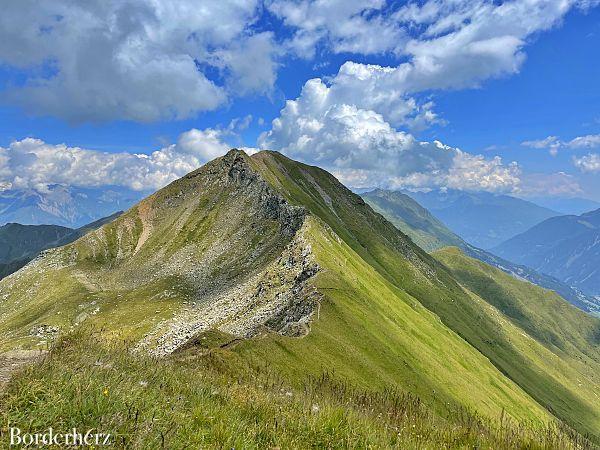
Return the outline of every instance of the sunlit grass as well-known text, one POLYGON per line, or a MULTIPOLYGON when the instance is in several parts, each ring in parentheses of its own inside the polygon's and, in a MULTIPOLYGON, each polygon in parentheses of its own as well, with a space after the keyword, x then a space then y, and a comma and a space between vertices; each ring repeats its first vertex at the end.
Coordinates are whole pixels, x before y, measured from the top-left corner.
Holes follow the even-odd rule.
POLYGON ((436 415, 412 394, 396 390, 366 391, 339 381, 331 374, 306 378, 300 387, 293 388, 272 370, 228 362, 227 351, 218 350, 199 356, 189 351, 169 359, 159 360, 132 355, 125 344, 101 342, 88 330, 65 337, 44 360, 26 369, 15 377, 0 398, 0 446, 7 444, 9 426, 17 426, 24 431, 65 430, 94 428, 103 433, 111 433, 116 447, 141 448, 478 448, 586 448, 586 442, 564 427, 555 424, 542 428, 532 428, 500 416, 497 420, 485 419, 463 408, 456 408, 444 416, 436 415))

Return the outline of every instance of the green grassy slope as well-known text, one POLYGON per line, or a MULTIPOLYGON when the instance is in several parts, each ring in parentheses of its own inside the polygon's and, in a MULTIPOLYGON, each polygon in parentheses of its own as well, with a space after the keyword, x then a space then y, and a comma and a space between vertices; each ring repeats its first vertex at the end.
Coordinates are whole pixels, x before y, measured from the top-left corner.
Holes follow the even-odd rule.
POLYGON ((236 346, 235 351, 248 359, 267 361, 290 379, 300 381, 308 374, 316 376, 325 371, 333 371, 338 379, 347 380, 366 389, 402 388, 416 394, 442 414, 448 406, 460 404, 476 410, 489 417, 499 417, 503 409, 519 420, 534 421, 545 420, 545 414, 535 402, 516 385, 501 374, 487 359, 441 323, 437 317, 425 308, 414 298, 384 278, 333 233, 317 223, 310 226, 311 240, 317 259, 327 270, 318 275, 316 283, 318 290, 325 293, 317 320, 313 323, 311 333, 301 340, 292 340, 273 335, 255 342, 248 341, 236 346))
POLYGON ((600 314, 600 301, 588 295, 584 294, 554 277, 540 273, 528 267, 513 263, 488 252, 470 245, 453 232, 409 196, 400 192, 378 189, 361 195, 366 202, 377 212, 381 214, 422 248, 429 252, 449 246, 457 246, 467 255, 487 263, 521 279, 525 279, 544 288, 555 291, 570 303, 585 311, 596 314, 600 314))
POLYGON ((224 160, 216 160, 150 196, 112 222, 69 245, 48 251, 47 255, 0 282, 0 337, 0 350, 18 345, 36 345, 40 339, 39 333, 30 331, 37 327, 58 327, 63 332, 88 319, 106 327, 107 335, 113 331, 139 338, 163 321, 170 319, 197 298, 207 299, 219 296, 220 292, 242 284, 273 262, 292 239, 294 229, 299 226, 297 218, 286 216, 278 203, 269 204, 271 197, 264 192, 264 185, 242 177, 240 171, 224 160))
POLYGON ((429 252, 451 245, 461 247, 467 244, 424 208, 406 194, 399 192, 377 189, 360 195, 376 212, 381 214, 397 228, 410 237, 420 247, 429 252))
POLYGON ((552 419, 548 409, 583 432, 598 431, 598 405, 592 402, 597 380, 588 374, 598 369, 597 342, 584 333, 565 336, 564 355, 547 348, 544 343, 527 336, 540 330, 504 320, 497 308, 461 285, 444 265, 425 252, 324 170, 297 163, 271 151, 249 157, 240 152, 232 152, 150 196, 113 222, 67 246, 57 250, 0 283, 0 347, 35 346, 53 337, 30 332, 31 326, 52 325, 67 331, 83 322, 102 327, 104 336, 137 341, 152 336, 158 342, 183 320, 195 326, 183 330, 185 338, 201 339, 205 332, 216 329, 235 334, 240 319, 254 315, 264 319, 270 305, 289 294, 294 298, 282 316, 260 322, 257 337, 215 350, 236 365, 246 363, 267 365, 295 386, 301 386, 307 377, 332 371, 334 380, 349 382, 363 390, 401 389, 419 395, 439 418, 460 405, 495 419, 503 413, 538 427, 552 419), (272 332, 282 317, 295 316, 316 304, 311 289, 319 294, 309 334, 301 339, 272 332), (309 270, 312 259, 320 268, 315 277, 309 270), (554 366, 543 362, 545 356, 560 359, 554 366), (573 359, 582 361, 569 370, 562 367, 573 359), (213 316, 216 312, 231 310, 231 314, 213 316), (238 299, 248 303, 235 310, 238 299), (586 385, 572 387, 583 379, 586 385))
MULTIPOLYGON (((585 361, 584 365, 564 376, 550 363, 541 368, 532 362, 538 360, 537 352, 544 350, 541 344, 533 342, 527 347, 514 346, 512 335, 507 335, 500 325, 498 315, 485 305, 472 299, 444 269, 428 258, 425 253, 409 241, 401 239, 402 234, 363 203, 359 196, 352 194, 333 177, 321 169, 296 163, 278 154, 262 154, 257 159, 263 164, 266 175, 293 201, 300 202, 329 225, 348 245, 390 283, 419 301, 426 308, 438 316, 445 325, 467 341, 484 355, 503 373, 518 384, 541 404, 561 417, 588 432, 596 432, 600 427, 600 409, 594 399, 598 381, 589 377, 590 370, 585 370, 585 365, 593 371, 600 368, 598 356, 600 351, 597 340, 585 330, 574 329, 570 338, 578 342, 565 350, 574 359, 585 361), (405 265, 401 263, 416 258, 420 261, 416 265, 405 265), (581 377, 594 382, 579 384, 581 377), (577 394, 573 394, 572 385, 576 385, 577 394)), ((577 311, 567 303, 558 298, 560 308, 585 318, 593 329, 599 325, 599 321, 577 311)), ((522 338, 533 329, 515 329, 511 330, 522 338)), ((515 283, 525 286, 529 284, 511 278, 515 283)), ((533 308, 528 312, 535 317, 533 308)), ((540 289, 546 295, 554 295, 540 289)), ((370 303, 374 299, 364 298, 370 303)), ((369 287, 370 282, 362 282, 369 287)))
POLYGON ((123 212, 118 212, 110 216, 98 220, 77 229, 73 229, 55 225, 25 225, 10 223, 0 227, 0 280, 20 269, 32 260, 42 251, 50 248, 57 247, 73 242, 87 233, 96 229, 118 217, 123 212))
POLYGON ((435 256, 449 268, 454 276, 473 293, 473 297, 480 306, 479 324, 494 323, 496 328, 491 332, 484 328, 489 344, 490 357, 500 369, 504 370, 542 404, 555 413, 574 425, 594 433, 600 428, 600 415, 598 409, 600 402, 600 377, 598 367, 600 360, 600 321, 572 307, 556 294, 531 284, 522 282, 486 264, 466 256, 456 248, 448 248, 436 252, 435 256), (524 365, 518 371, 508 370, 514 352, 528 357, 519 361, 524 365))
POLYGON ((16 223, 10 223, 0 227, 0 263, 6 263, 32 257, 41 251, 54 245, 66 236, 70 235, 74 231, 70 228, 54 225, 23 225, 16 223))
POLYGON ((575 438, 566 430, 552 426, 541 429, 532 429, 505 418, 493 421, 475 415, 463 409, 452 410, 446 417, 435 416, 415 395, 391 389, 378 393, 337 382, 327 375, 309 379, 300 387, 291 386, 275 373, 266 369, 257 370, 243 365, 232 366, 225 354, 210 354, 203 358, 194 358, 183 355, 161 360, 133 356, 123 345, 107 347, 88 333, 77 332, 61 342, 50 357, 19 374, 0 396, 0 448, 9 447, 9 426, 18 426, 24 431, 53 429, 58 432, 75 428, 110 433, 114 448, 154 449, 159 448, 234 448, 253 449, 276 448, 388 448, 411 449, 468 448, 505 449, 521 448, 536 449, 586 449, 585 440, 575 438))

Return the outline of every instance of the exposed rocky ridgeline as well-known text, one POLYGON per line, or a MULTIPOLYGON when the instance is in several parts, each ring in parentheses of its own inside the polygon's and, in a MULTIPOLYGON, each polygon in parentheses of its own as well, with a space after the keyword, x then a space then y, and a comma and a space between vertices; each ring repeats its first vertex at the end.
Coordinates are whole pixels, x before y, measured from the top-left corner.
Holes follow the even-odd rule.
POLYGON ((287 336, 299 337, 308 333, 311 317, 317 306, 321 296, 307 281, 318 272, 319 267, 312 257, 310 244, 305 241, 301 230, 288 245, 277 260, 258 273, 232 284, 224 286, 185 308, 173 318, 166 319, 143 338, 135 349, 146 350, 154 356, 164 356, 180 348, 201 333, 215 329, 229 334, 234 338, 251 338, 263 330, 275 331, 287 336))

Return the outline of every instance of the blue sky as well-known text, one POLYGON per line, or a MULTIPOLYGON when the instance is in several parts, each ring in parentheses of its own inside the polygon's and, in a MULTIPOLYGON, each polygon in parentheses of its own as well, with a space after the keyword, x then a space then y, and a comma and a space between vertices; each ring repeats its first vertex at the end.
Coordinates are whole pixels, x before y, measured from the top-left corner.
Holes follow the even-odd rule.
POLYGON ((97 186, 119 183, 135 189, 154 189, 233 146, 278 149, 294 158, 329 169, 347 185, 418 189, 447 188, 490 191, 529 197, 546 196, 600 198, 600 9, 596 0, 541 0, 490 2, 484 0, 352 3, 313 0, 249 2, 242 7, 234 2, 208 2, 202 12, 194 2, 182 0, 173 8, 149 2, 115 2, 111 7, 96 1, 76 9, 70 2, 60 0, 36 9, 25 2, 11 2, 0 20, 0 186, 39 189, 49 183, 97 186), (157 153, 149 159, 133 155, 157 153))

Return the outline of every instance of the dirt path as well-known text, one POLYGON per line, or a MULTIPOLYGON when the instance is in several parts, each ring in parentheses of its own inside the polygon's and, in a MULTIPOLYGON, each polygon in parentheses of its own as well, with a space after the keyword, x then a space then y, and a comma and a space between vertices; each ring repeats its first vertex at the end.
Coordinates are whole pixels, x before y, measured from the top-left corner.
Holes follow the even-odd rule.
POLYGON ((42 357, 47 351, 35 350, 20 350, 18 351, 12 351, 4 353, 0 353, 0 390, 1 392, 13 373, 25 365, 34 361, 42 357))

